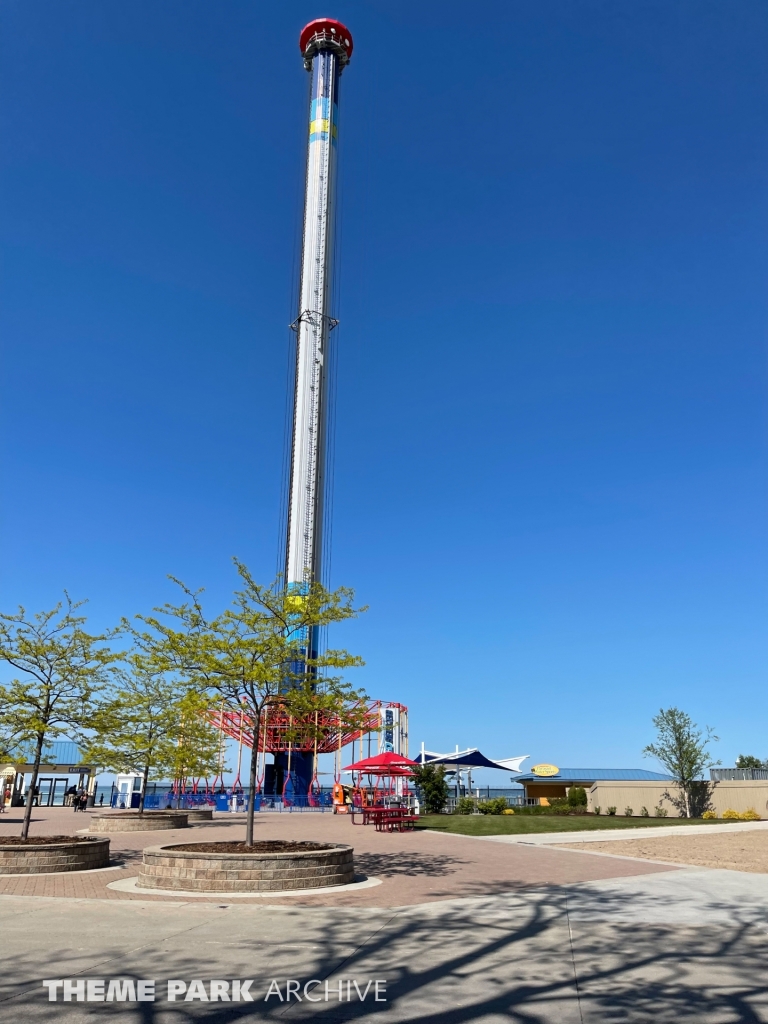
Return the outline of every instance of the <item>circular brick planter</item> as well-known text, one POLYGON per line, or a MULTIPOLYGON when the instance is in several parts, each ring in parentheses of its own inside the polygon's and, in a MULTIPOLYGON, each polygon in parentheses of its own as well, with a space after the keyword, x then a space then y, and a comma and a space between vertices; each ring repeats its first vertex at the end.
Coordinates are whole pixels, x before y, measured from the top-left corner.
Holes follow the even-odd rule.
POLYGON ((4 844, 0 838, 0 874, 25 875, 90 870, 109 866, 110 839, 94 839, 76 841, 44 844, 37 846, 29 844, 20 845, 4 844))
POLYGON ((113 814, 95 815, 91 818, 89 831, 93 833, 103 833, 177 829, 188 827, 188 817, 187 812, 163 811, 148 811, 141 815, 136 812, 117 812, 113 814))
POLYGON ((183 847, 150 847, 143 850, 143 863, 138 879, 138 888, 208 892, 271 892, 351 884, 354 880, 353 848, 345 845, 327 844, 312 844, 318 848, 303 851, 254 853, 203 852, 183 847))
POLYGON ((198 821, 209 821, 213 820, 213 809, 209 808, 195 808, 197 809, 185 810, 184 812, 187 816, 190 823, 198 821))

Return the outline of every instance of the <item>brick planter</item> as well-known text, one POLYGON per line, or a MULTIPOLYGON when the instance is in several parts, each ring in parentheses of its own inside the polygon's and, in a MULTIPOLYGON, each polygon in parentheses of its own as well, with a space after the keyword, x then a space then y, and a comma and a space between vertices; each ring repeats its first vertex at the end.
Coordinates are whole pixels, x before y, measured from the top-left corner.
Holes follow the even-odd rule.
POLYGON ((186 811, 149 811, 140 816, 137 812, 116 812, 112 814, 96 815, 91 817, 89 831, 93 833, 103 833, 177 829, 188 827, 188 816, 186 811))
POLYGON ((194 808, 196 809, 186 810, 184 812, 187 816, 190 823, 198 821, 209 821, 213 820, 213 808, 194 808))
POLYGON ((143 862, 137 884, 137 888, 196 891, 201 892, 260 892, 301 889, 348 884, 354 882, 353 847, 329 844, 324 848, 303 852, 277 853, 211 853, 158 846, 143 850, 143 862))
POLYGON ((54 844, 30 845, 3 845, 0 838, 0 874, 26 875, 88 870, 109 866, 110 839, 93 839, 82 841, 64 842, 54 844))

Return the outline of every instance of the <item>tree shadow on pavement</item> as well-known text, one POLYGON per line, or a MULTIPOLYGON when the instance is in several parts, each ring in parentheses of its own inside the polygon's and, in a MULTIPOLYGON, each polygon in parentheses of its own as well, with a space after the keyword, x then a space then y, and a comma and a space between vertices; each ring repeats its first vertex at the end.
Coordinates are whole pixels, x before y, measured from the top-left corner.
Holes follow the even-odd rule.
POLYGON ((653 913, 667 901, 668 919, 674 918, 674 897, 581 887, 554 887, 496 897, 464 899, 391 910, 331 908, 231 907, 176 911, 174 935, 156 939, 148 916, 146 944, 126 950, 115 938, 93 957, 94 969, 82 969, 82 954, 72 949, 45 950, 42 935, 36 949, 14 948, 10 934, 4 948, 4 982, 0 1016, 28 1023, 109 1019, 132 1024, 230 1024, 241 1020, 394 1021, 424 1024, 463 1024, 500 1020, 530 1024, 738 1024, 768 1020, 765 979, 768 959, 760 922, 766 909, 702 898, 701 925, 653 922, 653 913), (160 983, 156 1003, 110 1004, 47 1003, 39 979, 50 976, 54 962, 57 977, 69 977, 180 978, 255 978, 252 1003, 166 1002, 160 983), (285 979, 329 981, 332 995, 338 979, 386 979, 387 1003, 356 999, 315 1003, 263 999, 273 977, 285 991, 285 979))
POLYGON ((385 854, 367 853, 355 853, 355 866, 368 876, 386 877, 407 876, 423 876, 438 877, 454 873, 459 866, 471 863, 466 860, 446 855, 424 854, 416 852, 412 853, 385 854))

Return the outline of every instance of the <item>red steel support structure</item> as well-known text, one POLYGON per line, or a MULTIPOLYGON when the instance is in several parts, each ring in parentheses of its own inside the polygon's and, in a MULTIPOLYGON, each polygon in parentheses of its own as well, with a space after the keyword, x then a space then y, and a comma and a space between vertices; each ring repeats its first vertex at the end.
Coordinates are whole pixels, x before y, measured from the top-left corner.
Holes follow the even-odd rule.
MULTIPOLYGON (((406 747, 396 752, 407 755, 407 707, 402 704, 369 699, 357 707, 365 712, 363 728, 351 730, 340 726, 337 716, 320 712, 316 731, 314 719, 307 722, 303 736, 301 724, 290 718, 286 711, 278 706, 265 710, 259 734, 257 753, 284 753, 289 751, 321 754, 336 753, 339 749, 368 735, 376 735, 378 748, 385 730, 387 710, 397 711, 399 742, 393 745, 406 747)), ((227 708, 220 708, 211 715, 212 723, 228 737, 251 747, 252 721, 247 713, 227 708)))

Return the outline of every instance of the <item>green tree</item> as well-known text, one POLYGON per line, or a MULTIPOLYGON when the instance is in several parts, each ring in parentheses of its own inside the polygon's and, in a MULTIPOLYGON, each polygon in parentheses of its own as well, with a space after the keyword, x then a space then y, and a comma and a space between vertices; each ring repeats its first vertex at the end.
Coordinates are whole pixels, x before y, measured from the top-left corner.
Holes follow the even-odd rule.
MULTIPOLYGON (((0 762, 10 762, 15 760, 18 752, 18 745, 10 731, 7 727, 0 726, 0 762)), ((2 717, 4 704, 0 703, 0 718, 2 717)))
POLYGON ((688 714, 677 708, 673 707, 666 710, 662 709, 652 720, 658 734, 656 742, 646 746, 643 751, 644 755, 656 757, 661 763, 678 786, 681 794, 679 800, 669 797, 679 806, 685 817, 691 818, 694 805, 708 803, 711 786, 701 778, 705 770, 720 763, 712 760, 708 748, 709 743, 718 740, 710 726, 701 731, 688 714))
POLYGON ((763 769, 768 766, 768 762, 763 762, 758 758, 751 755, 739 755, 736 760, 735 767, 741 769, 749 769, 758 770, 763 769))
POLYGON ((426 814, 437 814, 442 812, 448 799, 449 787, 445 777, 445 766, 426 763, 412 769, 413 780, 421 792, 424 802, 426 814))
POLYGON ((168 773, 178 784, 185 785, 196 778, 220 775, 226 770, 223 758, 220 733, 211 723, 210 714, 213 709, 209 695, 189 690, 178 704, 177 738, 170 755, 168 773))
POLYGON ((225 706, 247 716, 251 749, 250 790, 247 811, 246 845, 253 844, 254 802, 256 783, 256 756, 263 713, 272 706, 280 706, 294 720, 297 735, 305 737, 315 729, 321 730, 324 715, 337 715, 343 731, 360 727, 364 719, 364 694, 328 671, 363 665, 362 659, 343 650, 329 649, 312 659, 304 656, 308 630, 353 618, 366 609, 353 607, 354 592, 344 587, 331 592, 318 583, 307 584, 301 591, 284 585, 279 577, 269 588, 257 584, 244 564, 234 560, 243 588, 235 592, 233 605, 209 621, 202 607, 199 591, 193 592, 177 580, 187 599, 180 605, 165 604, 154 616, 137 616, 144 626, 132 630, 136 644, 159 670, 180 672, 196 690, 214 694, 225 706))
POLYGON ((148 779, 151 774, 180 780, 220 773, 219 734, 206 717, 212 706, 205 697, 190 690, 175 677, 147 668, 142 657, 133 656, 128 659, 129 668, 115 671, 113 684, 98 704, 90 724, 94 734, 86 746, 85 759, 105 770, 141 773, 143 781, 138 812, 143 813, 148 779))
POLYGON ((95 697, 106 682, 109 668, 117 658, 107 644, 115 633, 91 634, 85 630, 86 617, 76 613, 85 601, 73 603, 65 591, 65 600, 52 609, 29 616, 22 606, 16 615, 0 613, 0 659, 21 675, 0 688, 0 729, 13 737, 16 748, 33 746, 33 764, 21 834, 24 839, 28 836, 34 795, 45 743, 66 732, 78 735, 89 725, 95 697))

